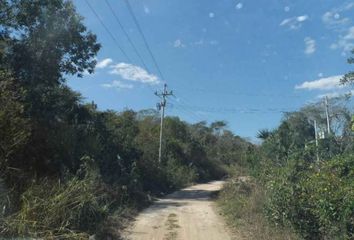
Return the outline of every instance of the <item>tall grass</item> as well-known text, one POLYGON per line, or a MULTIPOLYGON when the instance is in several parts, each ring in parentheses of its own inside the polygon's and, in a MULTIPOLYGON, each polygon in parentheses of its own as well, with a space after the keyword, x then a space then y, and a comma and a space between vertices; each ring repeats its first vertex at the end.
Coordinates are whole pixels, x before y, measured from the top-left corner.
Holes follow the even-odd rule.
POLYGON ((270 225, 263 214, 265 199, 264 189, 249 177, 239 177, 235 178, 225 185, 219 195, 218 204, 220 206, 221 212, 225 217, 227 221, 237 236, 242 237, 242 239, 267 240, 294 240, 299 239, 291 230, 278 227, 279 226, 270 225))
POLYGON ((69 178, 66 182, 62 183, 57 179, 53 180, 46 178, 33 182, 21 196, 20 203, 20 209, 15 213, 5 217, 0 222, 0 234, 4 236, 13 237, 56 239, 87 239, 89 235, 94 233, 109 213, 109 199, 103 187, 104 186, 95 167, 89 166, 90 160, 85 160, 77 176, 69 178))

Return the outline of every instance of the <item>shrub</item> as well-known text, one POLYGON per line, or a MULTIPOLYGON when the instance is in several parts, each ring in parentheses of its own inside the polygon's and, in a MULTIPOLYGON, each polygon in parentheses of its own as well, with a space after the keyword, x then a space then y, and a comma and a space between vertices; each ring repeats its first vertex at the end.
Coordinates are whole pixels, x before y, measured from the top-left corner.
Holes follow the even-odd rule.
MULTIPOLYGON (((311 214, 315 216, 318 222, 318 229, 319 235, 323 237, 323 239, 353 239, 354 235, 354 155, 348 156, 339 156, 327 162, 322 163, 319 172, 312 174, 302 181, 300 185, 303 185, 304 190, 302 194, 301 201, 313 207, 310 210, 311 214)), ((309 233, 304 233, 309 236, 309 233)))
POLYGON ((286 228, 279 226, 274 226, 267 223, 263 213, 264 205, 266 196, 262 186, 257 183, 248 177, 239 177, 226 184, 220 193, 218 203, 220 205, 223 215, 225 215, 228 223, 245 239, 253 239, 257 240, 260 239, 269 240, 280 239, 278 240, 287 239, 298 239, 292 231, 286 228))
POLYGON ((48 179, 43 179, 37 182, 32 183, 26 191, 21 196, 21 206, 19 211, 5 218, 1 223, 1 234, 8 236, 29 237, 51 239, 82 239, 87 238, 89 234, 94 233, 108 213, 108 200, 107 195, 100 190, 100 182, 98 177, 93 172, 89 171, 83 167, 81 171, 83 178, 74 177, 65 183, 48 179))
POLYGON ((171 190, 172 189, 176 189, 184 187, 195 182, 198 178, 197 174, 195 169, 191 167, 183 165, 179 163, 175 160, 170 159, 167 163, 165 167, 166 175, 167 179, 165 179, 169 182, 171 190))
POLYGON ((353 239, 354 233, 354 154, 347 156, 338 156, 328 161, 323 162, 319 165, 311 165, 301 164, 301 161, 281 169, 273 170, 273 180, 267 182, 267 192, 268 200, 266 206, 266 211, 267 217, 277 224, 287 225, 289 224, 306 239, 353 239), (304 168, 299 167, 300 165, 304 168))

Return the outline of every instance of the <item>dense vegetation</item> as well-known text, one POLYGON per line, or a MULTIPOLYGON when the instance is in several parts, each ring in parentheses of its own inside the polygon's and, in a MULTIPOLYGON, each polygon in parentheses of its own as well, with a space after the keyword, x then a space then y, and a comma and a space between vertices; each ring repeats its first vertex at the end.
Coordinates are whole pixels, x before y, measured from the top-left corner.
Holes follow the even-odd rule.
MULTIPOLYGON (((258 136, 262 140, 262 144, 249 154, 248 159, 258 159, 252 162, 248 162, 248 173, 254 177, 246 182, 236 176, 234 181, 229 183, 221 193, 222 210, 231 223, 246 227, 254 231, 246 237, 258 240, 260 235, 264 239, 285 239, 283 231, 294 232, 299 236, 292 235, 287 239, 354 239, 354 143, 352 113, 348 107, 350 95, 330 99, 329 104, 330 131, 328 133, 324 101, 308 105, 298 111, 285 114, 278 128, 271 130, 260 130, 258 136), (314 120, 317 122, 318 144, 316 144, 314 120), (274 228, 269 231, 269 223, 279 231, 273 232, 274 228), (268 224, 263 220, 268 219, 268 224)), ((353 72, 345 75, 342 80, 343 85, 353 83, 353 72)), ((349 63, 353 63, 353 59, 349 58, 349 63)))
MULTIPOLYGON (((265 185, 268 197, 265 209, 267 215, 270 220, 278 224, 292 226, 304 239, 353 239, 354 230, 354 174, 353 137, 350 132, 350 120, 349 111, 343 107, 337 112, 339 119, 332 118, 332 127, 338 125, 342 126, 328 135, 323 139, 319 139, 318 151, 319 159, 317 161, 313 126, 310 120, 315 114, 314 110, 321 108, 305 108, 299 112, 288 114, 279 128, 271 132, 262 144, 261 151, 264 155, 263 164, 265 170, 261 177, 266 181, 265 185)), ((318 122, 325 121, 317 114, 318 122)), ((336 110, 333 106, 332 111, 336 110)))
POLYGON ((84 72, 92 73, 96 64, 95 57, 100 48, 95 35, 87 30, 71 1, 59 0, 13 0, 0 2, 0 137, 0 236, 71 239, 85 239, 92 233, 97 237, 109 234, 114 235, 120 220, 119 216, 125 216, 129 209, 136 209, 143 206, 153 197, 197 181, 206 181, 224 176, 229 165, 247 161, 246 153, 254 147, 249 143, 227 130, 224 122, 188 124, 176 117, 167 117, 165 121, 162 164, 158 163, 159 114, 154 109, 137 112, 127 110, 122 112, 108 111, 100 111, 94 103, 85 104, 80 94, 71 90, 66 84, 66 77, 70 75, 81 77, 84 72))
MULTIPOLYGON (((315 119, 320 132, 326 129, 326 120, 323 103, 312 104, 298 111, 285 114, 278 129, 260 131, 261 145, 257 147, 228 131, 224 122, 188 124, 177 117, 167 117, 165 121, 162 164, 158 164, 159 113, 153 110, 115 112, 110 110, 100 111, 94 103, 85 103, 80 94, 71 90, 66 84, 66 78, 70 75, 82 76, 84 72, 93 73, 96 62, 95 57, 100 48, 95 35, 87 30, 71 1, 61 0, 9 0, 0 2, 0 236, 71 239, 86 239, 93 233, 98 238, 109 234, 113 237, 122 217, 128 216, 132 210, 141 208, 154 197, 195 182, 219 178, 235 171, 239 174, 250 174, 253 178, 230 182, 221 193, 221 202, 226 216, 234 222, 250 223, 259 220, 263 229, 250 229, 253 239, 284 239, 289 228, 296 232, 287 239, 295 239, 297 234, 305 239, 354 239, 354 137, 352 133, 351 111, 347 107, 346 98, 330 99, 331 130, 316 145, 314 123, 315 119), (265 217, 281 230, 275 231, 264 221, 265 217)), ((345 75, 342 80, 343 84, 350 84, 354 81, 352 72, 345 75)), ((354 63, 351 57, 348 63, 354 63)))

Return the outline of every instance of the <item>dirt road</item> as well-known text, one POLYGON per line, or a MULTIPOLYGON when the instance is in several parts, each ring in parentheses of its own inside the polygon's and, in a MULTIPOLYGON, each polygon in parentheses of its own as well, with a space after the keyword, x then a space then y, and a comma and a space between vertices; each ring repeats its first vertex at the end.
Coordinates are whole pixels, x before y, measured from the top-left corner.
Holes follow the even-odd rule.
POLYGON ((215 211, 213 202, 210 198, 210 195, 221 188, 223 183, 222 181, 216 181, 205 184, 200 184, 178 191, 159 200, 140 214, 138 216, 133 226, 127 229, 125 235, 125 239, 138 240, 228 240, 232 239, 226 230, 223 220, 215 211))

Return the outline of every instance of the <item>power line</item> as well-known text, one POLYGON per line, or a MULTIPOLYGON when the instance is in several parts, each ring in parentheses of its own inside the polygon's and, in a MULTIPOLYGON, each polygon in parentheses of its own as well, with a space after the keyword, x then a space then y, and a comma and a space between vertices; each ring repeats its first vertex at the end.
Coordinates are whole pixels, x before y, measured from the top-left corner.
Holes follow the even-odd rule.
POLYGON ((182 107, 177 105, 178 106, 173 105, 173 108, 177 111, 181 111, 193 121, 198 122, 200 122, 205 121, 201 118, 198 118, 196 117, 192 114, 182 107))
POLYGON ((111 32, 107 26, 105 25, 103 21, 99 16, 92 6, 88 1, 89 0, 85 0, 86 3, 96 17, 99 21, 100 23, 110 36, 116 44, 120 50, 127 59, 130 63, 131 61, 130 59, 124 50, 120 45, 118 41, 115 37, 111 32))
POLYGON ((284 113, 288 112, 295 111, 294 109, 290 109, 270 108, 228 108, 212 107, 209 107, 195 106, 179 105, 184 107, 185 109, 189 109, 193 111, 198 110, 207 112, 212 113, 255 113, 253 114, 262 113, 284 113))
POLYGON ((213 91, 201 88, 192 88, 188 87, 190 88, 184 88, 183 91, 196 92, 212 94, 217 95, 221 94, 226 95, 231 95, 233 96, 237 94, 238 95, 248 96, 251 97, 280 97, 285 98, 283 97, 292 98, 298 98, 299 96, 300 95, 292 94, 286 94, 266 93, 253 93, 241 91, 225 90, 218 90, 214 88, 213 91))
POLYGON ((115 11, 114 11, 112 6, 109 2, 108 0, 105 0, 106 5, 107 5, 111 12, 121 29, 124 34, 128 40, 128 41, 134 50, 134 51, 140 60, 145 69, 149 72, 149 70, 142 57, 137 48, 131 39, 129 35, 125 29, 123 25, 115 11))
MULTIPOLYGON (((115 19, 122 31, 126 37, 128 41, 132 47, 134 51, 138 57, 146 71, 151 73, 151 72, 147 66, 142 56, 138 50, 134 43, 130 37, 128 33, 125 29, 124 24, 123 26, 122 22, 114 10, 112 6, 109 2, 108 0, 105 0, 105 2, 115 19)), ((150 84, 148 84, 148 86, 153 92, 156 91, 152 88, 150 84)), ((142 34, 143 38, 145 37, 142 34)), ((138 24, 137 26, 139 26, 138 24)))
POLYGON ((171 100, 177 105, 173 105, 174 108, 182 111, 185 113, 197 122, 200 122, 204 120, 205 119, 202 119, 199 115, 192 111, 186 108, 180 103, 174 99, 172 97, 171 100))
POLYGON ((198 115, 200 114, 195 113, 195 112, 188 109, 182 106, 184 105, 181 104, 185 104, 185 106, 189 106, 192 104, 190 104, 185 100, 181 97, 179 97, 179 101, 178 101, 174 99, 171 100, 174 100, 175 103, 181 107, 192 116, 195 116, 193 117, 199 120, 197 121, 203 121, 201 120, 202 118, 198 115))
POLYGON ((150 55, 153 61, 156 68, 157 69, 162 80, 165 81, 165 79, 159 66, 149 45, 143 32, 137 19, 129 2, 129 0, 125 0, 128 10, 132 17, 135 24, 136 25, 139 32, 150 55))

